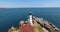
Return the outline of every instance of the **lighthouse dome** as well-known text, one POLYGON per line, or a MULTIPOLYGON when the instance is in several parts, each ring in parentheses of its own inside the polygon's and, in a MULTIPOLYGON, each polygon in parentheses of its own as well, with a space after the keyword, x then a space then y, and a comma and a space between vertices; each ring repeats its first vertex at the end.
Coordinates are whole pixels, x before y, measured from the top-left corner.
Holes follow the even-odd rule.
POLYGON ((32 15, 32 12, 30 10, 29 15, 32 15))

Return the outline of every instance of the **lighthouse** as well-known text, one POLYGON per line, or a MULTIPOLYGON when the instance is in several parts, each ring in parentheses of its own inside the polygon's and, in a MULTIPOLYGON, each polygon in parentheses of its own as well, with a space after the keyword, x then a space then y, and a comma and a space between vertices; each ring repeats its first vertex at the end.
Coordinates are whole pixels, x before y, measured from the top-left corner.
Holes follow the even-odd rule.
POLYGON ((30 10, 29 15, 29 21, 31 25, 33 24, 32 21, 32 12, 30 10))

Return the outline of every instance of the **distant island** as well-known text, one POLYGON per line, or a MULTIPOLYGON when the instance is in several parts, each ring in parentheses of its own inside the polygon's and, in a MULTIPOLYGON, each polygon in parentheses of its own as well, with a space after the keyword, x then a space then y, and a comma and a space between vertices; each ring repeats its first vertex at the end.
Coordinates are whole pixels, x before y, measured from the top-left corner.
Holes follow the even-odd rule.
POLYGON ((39 17, 32 16, 32 12, 30 10, 29 15, 29 19, 27 21, 23 21, 23 20, 19 22, 19 27, 15 28, 17 27, 12 26, 8 31, 9 32, 60 32, 58 28, 54 25, 51 23, 47 21, 42 18, 37 18, 39 17))

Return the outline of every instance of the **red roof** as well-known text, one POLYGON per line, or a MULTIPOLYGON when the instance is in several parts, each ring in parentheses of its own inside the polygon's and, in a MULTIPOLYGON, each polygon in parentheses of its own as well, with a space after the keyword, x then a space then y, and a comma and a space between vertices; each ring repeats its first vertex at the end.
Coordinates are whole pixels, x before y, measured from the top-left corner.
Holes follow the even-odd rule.
POLYGON ((24 25, 26 26, 20 26, 19 30, 20 28, 20 32, 34 32, 34 28, 29 24, 24 25))

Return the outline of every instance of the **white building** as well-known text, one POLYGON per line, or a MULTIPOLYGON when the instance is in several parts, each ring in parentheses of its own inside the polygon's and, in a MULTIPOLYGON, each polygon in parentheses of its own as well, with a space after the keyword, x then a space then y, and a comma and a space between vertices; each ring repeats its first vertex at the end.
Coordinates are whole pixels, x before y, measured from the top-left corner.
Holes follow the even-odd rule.
POLYGON ((29 15, 29 21, 31 25, 33 24, 32 21, 32 12, 30 10, 29 15))

